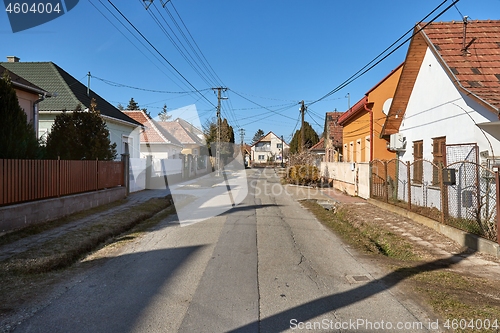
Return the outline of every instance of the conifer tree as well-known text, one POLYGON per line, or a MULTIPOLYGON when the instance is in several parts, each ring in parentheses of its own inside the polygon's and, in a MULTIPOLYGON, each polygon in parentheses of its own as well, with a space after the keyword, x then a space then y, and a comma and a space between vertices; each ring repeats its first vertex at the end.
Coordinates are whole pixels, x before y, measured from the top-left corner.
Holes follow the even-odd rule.
POLYGON ((20 106, 18 100, 15 89, 13 87, 8 73, 6 70, 0 80, 0 159, 32 159, 41 158, 43 154, 32 123, 27 123, 27 116, 20 106))

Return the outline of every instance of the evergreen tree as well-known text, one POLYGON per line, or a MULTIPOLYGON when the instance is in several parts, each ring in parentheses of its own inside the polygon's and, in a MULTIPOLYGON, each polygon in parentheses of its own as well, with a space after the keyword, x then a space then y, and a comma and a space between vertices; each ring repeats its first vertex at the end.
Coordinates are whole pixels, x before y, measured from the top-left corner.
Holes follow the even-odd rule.
MULTIPOLYGON (((226 159, 234 155, 234 146, 235 140, 233 127, 228 124, 228 120, 224 118, 221 122, 221 130, 220 134, 221 138, 221 148, 220 152, 223 159, 226 159)), ((209 150, 211 156, 215 156, 215 149, 213 152, 210 147, 214 147, 217 142, 217 122, 216 118, 211 120, 207 120, 203 128, 207 147, 209 150)))
POLYGON ((126 110, 138 110, 140 109, 138 103, 134 100, 133 96, 130 100, 128 105, 127 106, 126 110))
POLYGON ((56 117, 50 133, 47 139, 47 146, 46 148, 48 157, 53 159, 78 160, 84 159, 93 160, 97 159, 102 160, 113 160, 116 156, 116 143, 111 144, 109 137, 109 132, 105 122, 101 116, 94 99, 93 98, 88 112, 82 111, 81 104, 71 113, 61 113, 56 117))
POLYGON ((254 136, 252 140, 252 143, 255 143, 259 141, 265 134, 262 129, 258 129, 254 136))
POLYGON ((40 146, 34 130, 33 124, 27 122, 27 117, 25 113, 21 108, 19 104, 15 89, 13 87, 7 71, 5 71, 2 78, 0 78, 0 119, 3 121, 0 121, 0 159, 33 159, 42 157, 42 150, 40 146))
POLYGON ((165 103, 164 105, 161 112, 159 113, 158 114, 160 121, 168 121, 172 116, 167 114, 167 106, 165 103))
MULTIPOLYGON (((315 130, 311 127, 309 123, 305 121, 304 124, 304 132, 305 150, 310 148, 319 142, 319 138, 315 130)), ((301 140, 301 131, 299 128, 295 133, 290 144, 290 154, 301 152, 299 148, 301 140)))
POLYGON ((118 103, 117 108, 118 110, 123 111, 124 111, 124 108, 122 104, 120 103, 118 103))

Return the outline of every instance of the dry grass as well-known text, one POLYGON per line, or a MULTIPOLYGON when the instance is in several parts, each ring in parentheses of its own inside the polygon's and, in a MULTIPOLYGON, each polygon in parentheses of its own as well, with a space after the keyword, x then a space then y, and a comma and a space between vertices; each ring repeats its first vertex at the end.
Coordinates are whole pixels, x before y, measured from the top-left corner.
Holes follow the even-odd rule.
MULTIPOLYGON (((405 238, 397 235, 379 224, 362 223, 349 218, 349 211, 341 207, 335 212, 329 211, 312 201, 303 201, 302 204, 307 208, 325 225, 337 234, 347 243, 365 253, 375 256, 376 260, 388 268, 388 273, 402 285, 408 293, 413 293, 414 298, 420 300, 426 305, 431 307, 445 321, 441 321, 441 329, 447 320, 464 319, 469 323, 471 319, 483 321, 487 319, 493 323, 495 319, 500 327, 500 286, 497 282, 438 266, 443 263, 420 260, 417 249, 405 238)), ((452 332, 472 332, 470 328, 462 329, 458 328, 452 332)), ((491 331, 500 332, 499 328, 491 331)))
MULTIPOLYGON (((12 257, 0 263, 0 317, 13 311, 27 300, 31 300, 39 295, 63 274, 63 268, 67 268, 84 256, 108 243, 137 237, 156 224, 163 218, 175 212, 175 208, 171 204, 171 200, 166 198, 155 198, 143 203, 135 205, 113 215, 112 219, 96 221, 83 227, 67 233, 12 257), (132 231, 132 233, 124 235, 126 231, 132 231)), ((52 224, 53 227, 61 225, 62 222, 52 224)), ((32 231, 25 234, 31 235, 32 231)))

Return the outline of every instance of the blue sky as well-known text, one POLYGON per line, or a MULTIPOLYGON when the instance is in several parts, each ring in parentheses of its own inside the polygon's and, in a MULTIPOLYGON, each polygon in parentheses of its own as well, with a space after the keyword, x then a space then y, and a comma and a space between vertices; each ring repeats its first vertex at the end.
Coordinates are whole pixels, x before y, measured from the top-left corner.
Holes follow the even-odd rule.
MULTIPOLYGON (((299 127, 299 103, 302 99, 308 104, 319 99, 349 78, 410 29, 444 0, 405 1, 397 0, 366 1, 362 0, 339 1, 333 0, 172 0, 163 9, 160 0, 154 0, 147 11, 142 0, 81 0, 76 7, 57 19, 25 31, 12 33, 6 13, 0 13, 0 59, 10 55, 18 56, 23 61, 53 61, 82 83, 87 84, 87 73, 92 72, 91 88, 114 105, 120 103, 126 106, 131 97, 155 117, 165 103, 169 111, 190 106, 191 111, 195 106, 202 123, 216 114, 217 97, 211 88, 221 85, 230 89, 222 95, 230 99, 223 101, 222 115, 233 126, 238 143, 240 127, 245 130, 245 142, 249 143, 258 129, 284 136, 287 142, 299 127), (143 40, 114 8, 113 3, 159 52, 143 40), (191 44, 187 44, 176 26, 176 22, 191 44), (184 58, 198 65, 196 72, 184 58), (185 57, 176 49, 186 47, 185 57), (100 79, 122 84, 117 87, 100 79), (177 41, 174 46, 168 36, 177 41), (169 31, 168 25, 176 32, 169 31)), ((325 111, 346 111, 349 101, 353 105, 367 91, 405 59, 407 43, 380 64, 341 90, 309 107, 306 119, 318 133, 322 134, 325 111)), ((500 0, 461 0, 436 21, 460 21, 465 14, 471 19, 500 19, 500 0)), ((453 2, 448 0, 441 8, 442 10, 453 2)), ((185 117, 193 121, 191 112, 185 117)))

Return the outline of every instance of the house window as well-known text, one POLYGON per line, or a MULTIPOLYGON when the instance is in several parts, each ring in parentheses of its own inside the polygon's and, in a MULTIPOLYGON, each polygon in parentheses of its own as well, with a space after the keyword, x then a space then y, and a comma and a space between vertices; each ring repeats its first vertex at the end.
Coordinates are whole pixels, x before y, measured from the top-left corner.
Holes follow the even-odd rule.
POLYGON ((445 164, 445 163, 444 159, 445 155, 444 151, 446 143, 446 137, 440 137, 438 138, 433 138, 433 163, 437 166, 433 166, 433 178, 432 185, 439 185, 439 170, 443 168, 445 164))
POLYGON ((349 157, 349 149, 347 144, 344 144, 343 157, 344 155, 344 161, 348 162, 349 160, 348 161, 349 157))
POLYGON ((361 140, 362 139, 358 139, 356 142, 356 161, 354 162, 362 162, 361 157, 362 155, 361 140))
POLYGON ((265 155, 258 155, 258 160, 260 161, 264 161, 265 159, 265 155))
POLYGON ((277 143, 276 146, 277 149, 281 149, 282 147, 282 143, 277 143))
POLYGON ((371 153, 370 154, 371 150, 370 141, 370 136, 366 136, 365 139, 365 162, 370 161, 371 153))
POLYGON ((413 144, 413 154, 414 158, 413 167, 413 180, 412 178, 413 183, 418 184, 422 184, 423 178, 423 140, 419 140, 421 141, 414 141, 413 144))

